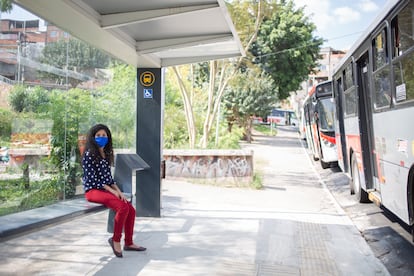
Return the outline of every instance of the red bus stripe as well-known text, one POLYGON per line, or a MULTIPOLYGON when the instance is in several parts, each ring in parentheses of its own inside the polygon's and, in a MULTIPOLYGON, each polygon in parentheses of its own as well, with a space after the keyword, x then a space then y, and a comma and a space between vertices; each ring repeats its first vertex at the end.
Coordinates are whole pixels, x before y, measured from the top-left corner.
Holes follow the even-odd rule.
POLYGON ((325 134, 321 132, 320 133, 321 138, 331 143, 332 144, 336 144, 336 142, 335 137, 332 137, 325 134))

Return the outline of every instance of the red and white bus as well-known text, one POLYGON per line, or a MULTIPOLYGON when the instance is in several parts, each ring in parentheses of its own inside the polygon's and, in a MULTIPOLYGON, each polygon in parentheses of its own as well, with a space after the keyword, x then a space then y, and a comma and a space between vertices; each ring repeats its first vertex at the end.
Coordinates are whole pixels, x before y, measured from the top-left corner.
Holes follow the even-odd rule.
POLYGON ((350 192, 356 194, 360 202, 373 201, 385 207, 410 226, 414 223, 414 127, 410 123, 414 116, 414 0, 388 1, 386 7, 338 65, 335 69, 333 75, 333 86, 336 105, 336 136, 339 164, 342 170, 351 176, 350 192))
POLYGON ((332 85, 331 81, 326 81, 313 86, 304 100, 303 105, 303 116, 306 139, 308 146, 315 161, 320 159, 321 166, 325 169, 337 163, 337 153, 335 135, 335 129, 334 125, 335 121, 334 115, 335 111, 335 105, 332 93, 332 85))

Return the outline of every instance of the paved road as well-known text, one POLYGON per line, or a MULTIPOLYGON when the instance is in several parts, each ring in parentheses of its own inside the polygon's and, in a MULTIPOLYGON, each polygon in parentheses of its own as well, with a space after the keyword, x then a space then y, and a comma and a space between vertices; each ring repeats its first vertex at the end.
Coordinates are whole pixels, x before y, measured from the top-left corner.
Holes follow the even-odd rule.
POLYGON ((107 211, 102 211, 0 243, 0 275, 238 275, 389 275, 387 269, 376 256, 354 224, 337 202, 321 180, 295 132, 287 129, 279 132, 277 137, 256 136, 253 144, 244 144, 243 148, 253 148, 256 168, 262 172, 265 189, 261 190, 200 185, 177 181, 165 180, 162 185, 162 218, 137 218, 135 232, 135 242, 148 248, 145 253, 124 252, 124 258, 115 258, 106 240, 109 236, 106 232, 107 211))

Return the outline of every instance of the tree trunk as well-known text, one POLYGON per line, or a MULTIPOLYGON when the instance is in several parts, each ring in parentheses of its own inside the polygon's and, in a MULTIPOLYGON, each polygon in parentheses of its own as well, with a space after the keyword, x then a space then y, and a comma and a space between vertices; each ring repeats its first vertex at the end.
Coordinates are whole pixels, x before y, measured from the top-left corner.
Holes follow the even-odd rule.
POLYGON ((194 115, 193 109, 190 97, 188 92, 185 86, 181 76, 177 68, 178 67, 173 67, 173 70, 177 78, 178 83, 179 83, 181 95, 183 100, 185 113, 186 117, 187 128, 189 137, 189 145, 192 150, 195 147, 196 131, 196 129, 194 115))
MULTIPOLYGON (((207 148, 208 144, 209 135, 215 119, 217 115, 220 103, 229 82, 239 69, 243 61, 244 57, 242 56, 234 63, 227 61, 220 61, 221 66, 218 66, 219 62, 217 61, 210 61, 209 63, 210 67, 208 96, 207 109, 203 127, 203 133, 199 145, 203 148, 207 148), (220 74, 217 79, 217 91, 215 94, 216 88, 216 74, 220 74)), ((255 28, 247 44, 244 49, 246 53, 251 45, 256 39, 263 18, 262 11, 262 1, 258 1, 258 8, 256 17, 255 28)), ((184 86, 182 81, 180 81, 180 86, 184 86)), ((187 125, 191 119, 187 118, 187 125)), ((190 99, 188 101, 190 106, 191 104, 190 99)), ((184 101, 184 106, 186 109, 186 104, 184 101)))
POLYGON ((27 190, 31 189, 30 188, 30 177, 29 168, 29 164, 25 163, 24 162, 22 166, 23 174, 23 178, 24 188, 27 190))
POLYGON ((246 141, 249 143, 253 142, 252 141, 252 120, 250 117, 247 122, 246 131, 246 141))

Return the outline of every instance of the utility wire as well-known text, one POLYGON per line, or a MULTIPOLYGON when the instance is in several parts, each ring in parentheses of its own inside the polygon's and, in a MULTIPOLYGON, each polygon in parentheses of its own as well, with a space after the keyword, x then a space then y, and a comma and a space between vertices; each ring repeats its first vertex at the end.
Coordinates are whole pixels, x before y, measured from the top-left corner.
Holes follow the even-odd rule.
MULTIPOLYGON (((314 43, 310 43, 303 45, 291 48, 289 48, 274 52, 266 54, 255 56, 253 57, 258 58, 269 56, 270 56, 286 52, 299 49, 305 48, 313 45, 317 43, 315 41, 314 43)), ((326 39, 322 40, 325 42, 336 40, 351 36, 362 33, 364 31, 359 31, 361 32, 356 32, 349 34, 347 34, 337 37, 326 39)), ((246 57, 244 58, 248 59, 250 58, 246 57)))

